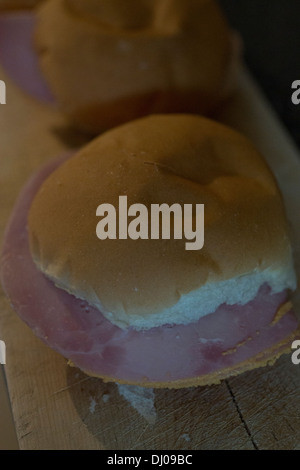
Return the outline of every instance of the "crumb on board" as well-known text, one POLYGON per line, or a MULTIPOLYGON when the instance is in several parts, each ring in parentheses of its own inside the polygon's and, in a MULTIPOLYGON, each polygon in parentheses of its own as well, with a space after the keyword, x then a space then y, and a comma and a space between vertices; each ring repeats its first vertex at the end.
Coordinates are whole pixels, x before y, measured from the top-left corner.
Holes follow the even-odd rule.
POLYGON ((102 400, 105 404, 106 403, 109 401, 110 397, 110 395, 106 393, 102 395, 102 400))
POLYGON ((127 400, 130 405, 137 411, 138 411, 140 415, 144 417, 149 424, 154 424, 157 417, 156 410, 154 402, 155 398, 155 393, 153 389, 145 388, 139 386, 135 386, 123 385, 118 384, 118 390, 120 395, 127 400))
POLYGON ((97 402, 96 401, 94 398, 95 397, 90 396, 90 403, 89 410, 91 414, 94 414, 97 402))

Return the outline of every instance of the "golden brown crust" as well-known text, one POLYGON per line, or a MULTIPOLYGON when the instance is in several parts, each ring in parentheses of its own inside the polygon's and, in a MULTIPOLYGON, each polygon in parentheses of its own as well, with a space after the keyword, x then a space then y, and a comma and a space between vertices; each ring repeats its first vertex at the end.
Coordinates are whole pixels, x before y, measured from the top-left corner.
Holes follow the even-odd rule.
MULTIPOLYGON (((273 365, 279 357, 290 352, 291 352, 291 345, 293 340, 300 335, 300 327, 298 330, 290 335, 279 343, 247 360, 230 367, 205 375, 188 379, 178 380, 171 382, 151 382, 147 381, 135 382, 120 380, 116 378, 99 375, 89 371, 82 371, 90 376, 100 378, 105 382, 115 382, 121 384, 135 385, 150 388, 163 388, 176 389, 200 386, 207 386, 220 384, 221 381, 254 369, 273 365)), ((67 361, 70 366, 75 366, 71 361, 67 361)))
POLYGON ((228 88, 228 77, 231 73, 232 44, 229 29, 217 4, 211 0, 133 0, 129 4, 120 0, 90 1, 64 0, 47 0, 39 11, 36 41, 42 69, 61 108, 76 125, 92 133, 98 133, 108 128, 141 116, 157 112, 191 112, 206 113, 212 110, 223 95, 223 90, 228 88), (183 98, 194 93, 194 100, 183 98))
MULTIPOLYGON (((282 200, 273 176, 261 157, 246 138, 231 129, 204 118, 186 115, 155 115, 124 125, 97 138, 59 168, 45 181, 33 202, 29 215, 29 232, 32 254, 39 268, 59 286, 99 308, 113 323, 119 320, 131 325, 134 317, 152 320, 153 315, 176 304, 180 298, 204 286, 271 269, 275 276, 287 267, 291 252, 282 200), (129 205, 140 202, 150 208, 151 203, 205 204, 205 241, 202 250, 188 251, 184 248, 186 240, 116 239, 99 240, 96 235, 96 209, 99 204, 110 203, 118 210, 119 195, 127 195, 129 205)), ((190 323, 196 308, 186 309, 186 320, 180 323, 190 323)), ((232 293, 238 289, 233 284, 232 293)), ((279 285, 280 290, 288 287, 279 285)))
POLYGON ((292 302, 290 301, 283 303, 278 309, 273 319, 271 324, 273 325, 277 323, 284 315, 292 309, 292 302))

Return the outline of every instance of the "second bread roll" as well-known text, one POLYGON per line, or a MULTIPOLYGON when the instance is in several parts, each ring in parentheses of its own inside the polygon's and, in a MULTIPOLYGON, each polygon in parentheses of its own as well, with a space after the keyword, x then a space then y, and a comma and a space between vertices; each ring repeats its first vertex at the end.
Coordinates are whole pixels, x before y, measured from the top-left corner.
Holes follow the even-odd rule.
POLYGON ((210 113, 224 96, 230 80, 232 64, 232 44, 230 30, 217 4, 210 0, 132 0, 125 2, 121 0, 47 0, 39 10, 36 37, 36 43, 43 72, 61 108, 76 126, 94 134, 127 121, 149 114, 175 112, 210 113))

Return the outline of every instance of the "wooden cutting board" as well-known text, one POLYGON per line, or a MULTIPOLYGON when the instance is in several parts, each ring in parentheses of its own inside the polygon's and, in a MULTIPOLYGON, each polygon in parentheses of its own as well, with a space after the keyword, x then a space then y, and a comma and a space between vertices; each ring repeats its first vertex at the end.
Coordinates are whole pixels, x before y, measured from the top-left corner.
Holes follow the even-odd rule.
MULTIPOLYGON (((272 367, 255 370, 225 381, 219 385, 179 390, 160 390, 155 392, 152 401, 147 402, 155 408, 139 412, 120 394, 117 384, 105 384, 99 379, 87 377, 77 369, 67 366, 65 359, 47 347, 19 320, 1 290, 0 297, 0 339, 5 341, 7 349, 6 375, 20 449, 102 449, 117 450, 130 449, 173 450, 196 449, 300 449, 300 367, 291 363, 291 353, 283 357, 272 367)), ((0 76, 7 84, 7 105, 0 105, 0 234, 1 238, 11 210, 20 188, 31 173, 43 163, 68 147, 82 144, 86 138, 72 132, 58 112, 27 97, 15 87, 0 68, 0 76)), ((218 119, 240 130, 254 140, 275 172, 284 195, 289 220, 291 224, 297 271, 300 276, 300 162, 298 152, 280 123, 247 72, 242 67, 238 75, 237 93, 221 112, 218 119)), ((296 310, 300 313, 299 294, 295 298, 296 310)))

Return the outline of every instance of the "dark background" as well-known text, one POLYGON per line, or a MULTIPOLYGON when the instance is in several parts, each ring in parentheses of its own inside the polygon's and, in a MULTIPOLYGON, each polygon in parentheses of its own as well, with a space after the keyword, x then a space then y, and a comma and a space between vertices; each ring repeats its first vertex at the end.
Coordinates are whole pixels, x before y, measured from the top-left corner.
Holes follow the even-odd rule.
POLYGON ((292 90, 291 85, 294 80, 300 80, 300 0, 218 0, 231 26, 239 32, 244 42, 244 57, 247 64, 260 86, 294 139, 300 149, 300 104, 296 106, 291 101, 292 90))

